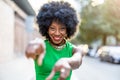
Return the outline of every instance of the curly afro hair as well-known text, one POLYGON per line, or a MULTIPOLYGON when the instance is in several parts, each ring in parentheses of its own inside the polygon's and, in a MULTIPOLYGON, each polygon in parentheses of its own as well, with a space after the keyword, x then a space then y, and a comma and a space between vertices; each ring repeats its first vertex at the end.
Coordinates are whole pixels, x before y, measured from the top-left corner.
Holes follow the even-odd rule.
POLYGON ((68 2, 62 2, 64 1, 57 2, 53 1, 51 2, 50 2, 46 4, 43 5, 39 11, 38 15, 37 16, 37 22, 39 27, 39 31, 42 35, 43 36, 44 36, 49 39, 50 38, 48 33, 48 29, 52 22, 55 21, 59 22, 61 24, 65 25, 65 26, 67 30, 67 37, 65 38, 69 38, 76 32, 76 28, 79 22, 77 17, 76 12, 71 6, 68 2))

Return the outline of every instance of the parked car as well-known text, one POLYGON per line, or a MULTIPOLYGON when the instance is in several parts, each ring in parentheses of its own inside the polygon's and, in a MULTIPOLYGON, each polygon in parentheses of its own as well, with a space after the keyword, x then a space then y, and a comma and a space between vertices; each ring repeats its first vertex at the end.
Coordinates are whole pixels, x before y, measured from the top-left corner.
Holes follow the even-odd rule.
POLYGON ((92 48, 94 47, 89 47, 89 49, 87 55, 91 57, 98 57, 96 55, 97 51, 97 47, 92 48))
POLYGON ((99 48, 97 52, 97 54, 101 61, 106 61, 114 63, 120 63, 120 46, 104 46, 100 48, 99 48))

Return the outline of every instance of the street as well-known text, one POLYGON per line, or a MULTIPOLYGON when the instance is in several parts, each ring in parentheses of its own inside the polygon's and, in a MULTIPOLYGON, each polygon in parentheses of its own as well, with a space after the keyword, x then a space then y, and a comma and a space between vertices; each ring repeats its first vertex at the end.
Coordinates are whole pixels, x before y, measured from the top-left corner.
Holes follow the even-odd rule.
POLYGON ((15 58, 12 60, 5 62, 1 63, 0 66, 0 80, 35 80, 34 65, 34 64, 32 59, 27 59, 27 58, 23 56, 18 56, 20 57, 15 58))
MULTIPOLYGON (((79 68, 79 69, 74 70, 72 75, 71 80, 120 80, 120 64, 114 64, 106 62, 101 62, 98 58, 94 58, 86 56, 83 58, 83 62, 82 64, 79 68)), ((21 57, 17 59, 16 60, 5 63, 0 64, 0 80, 35 80, 34 77, 34 70, 33 70, 34 68, 33 63, 25 58, 26 57, 21 57)))
POLYGON ((79 69, 74 70, 73 73, 71 80, 120 80, 120 64, 114 64, 106 62, 101 62, 98 58, 94 58, 87 56, 86 55, 83 59, 83 63, 82 64, 79 68, 79 69))

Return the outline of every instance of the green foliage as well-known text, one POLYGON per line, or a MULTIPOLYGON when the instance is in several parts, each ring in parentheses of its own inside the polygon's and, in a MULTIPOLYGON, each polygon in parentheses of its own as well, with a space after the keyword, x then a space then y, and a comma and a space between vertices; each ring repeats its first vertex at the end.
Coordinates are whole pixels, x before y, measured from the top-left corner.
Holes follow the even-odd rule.
MULTIPOLYGON (((80 31, 80 35, 78 35, 77 40, 84 43, 87 42, 85 43, 90 43, 95 40, 101 38, 105 35, 105 36, 108 35, 116 35, 116 31, 118 33, 120 33, 119 31, 120 27, 120 1, 118 0, 105 0, 104 4, 98 5, 93 7, 91 4, 93 2, 90 0, 84 0, 89 2, 87 3, 89 4, 82 6, 82 10, 80 14, 81 16, 82 21, 81 22, 80 31)), ((83 0, 82 3, 84 2, 83 0)))
POLYGON ((104 15, 103 15, 105 20, 109 23, 110 23, 112 27, 115 31, 119 31, 117 30, 120 29, 120 1, 118 0, 105 0, 105 4, 103 5, 105 12, 104 10, 104 15))

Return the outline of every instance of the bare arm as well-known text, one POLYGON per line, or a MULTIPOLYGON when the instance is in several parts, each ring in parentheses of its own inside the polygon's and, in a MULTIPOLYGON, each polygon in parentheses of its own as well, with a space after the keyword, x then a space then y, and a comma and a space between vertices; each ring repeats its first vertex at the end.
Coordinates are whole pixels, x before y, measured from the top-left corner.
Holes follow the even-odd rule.
POLYGON ((79 68, 79 67, 82 63, 82 58, 84 55, 82 47, 78 46, 76 47, 75 45, 73 48, 73 56, 70 58, 68 58, 68 62, 70 65, 72 70, 73 69, 79 68))
POLYGON ((36 59, 37 58, 38 59, 37 61, 38 61, 38 63, 40 65, 42 64, 42 61, 45 54, 45 46, 43 40, 39 38, 36 38, 36 39, 31 41, 30 43, 28 44, 28 46, 26 47, 26 52, 25 53, 26 53, 26 56, 28 58, 36 59), (37 57, 38 57, 38 58, 37 57))
POLYGON ((56 63, 50 74, 47 78, 46 80, 51 80, 57 71, 60 71, 60 76, 58 80, 64 80, 69 76, 71 68, 72 69, 80 68, 78 67, 81 65, 82 61, 82 57, 84 56, 84 52, 82 47, 80 46, 76 47, 74 47, 73 50, 73 56, 70 58, 62 58, 56 62, 56 63))

